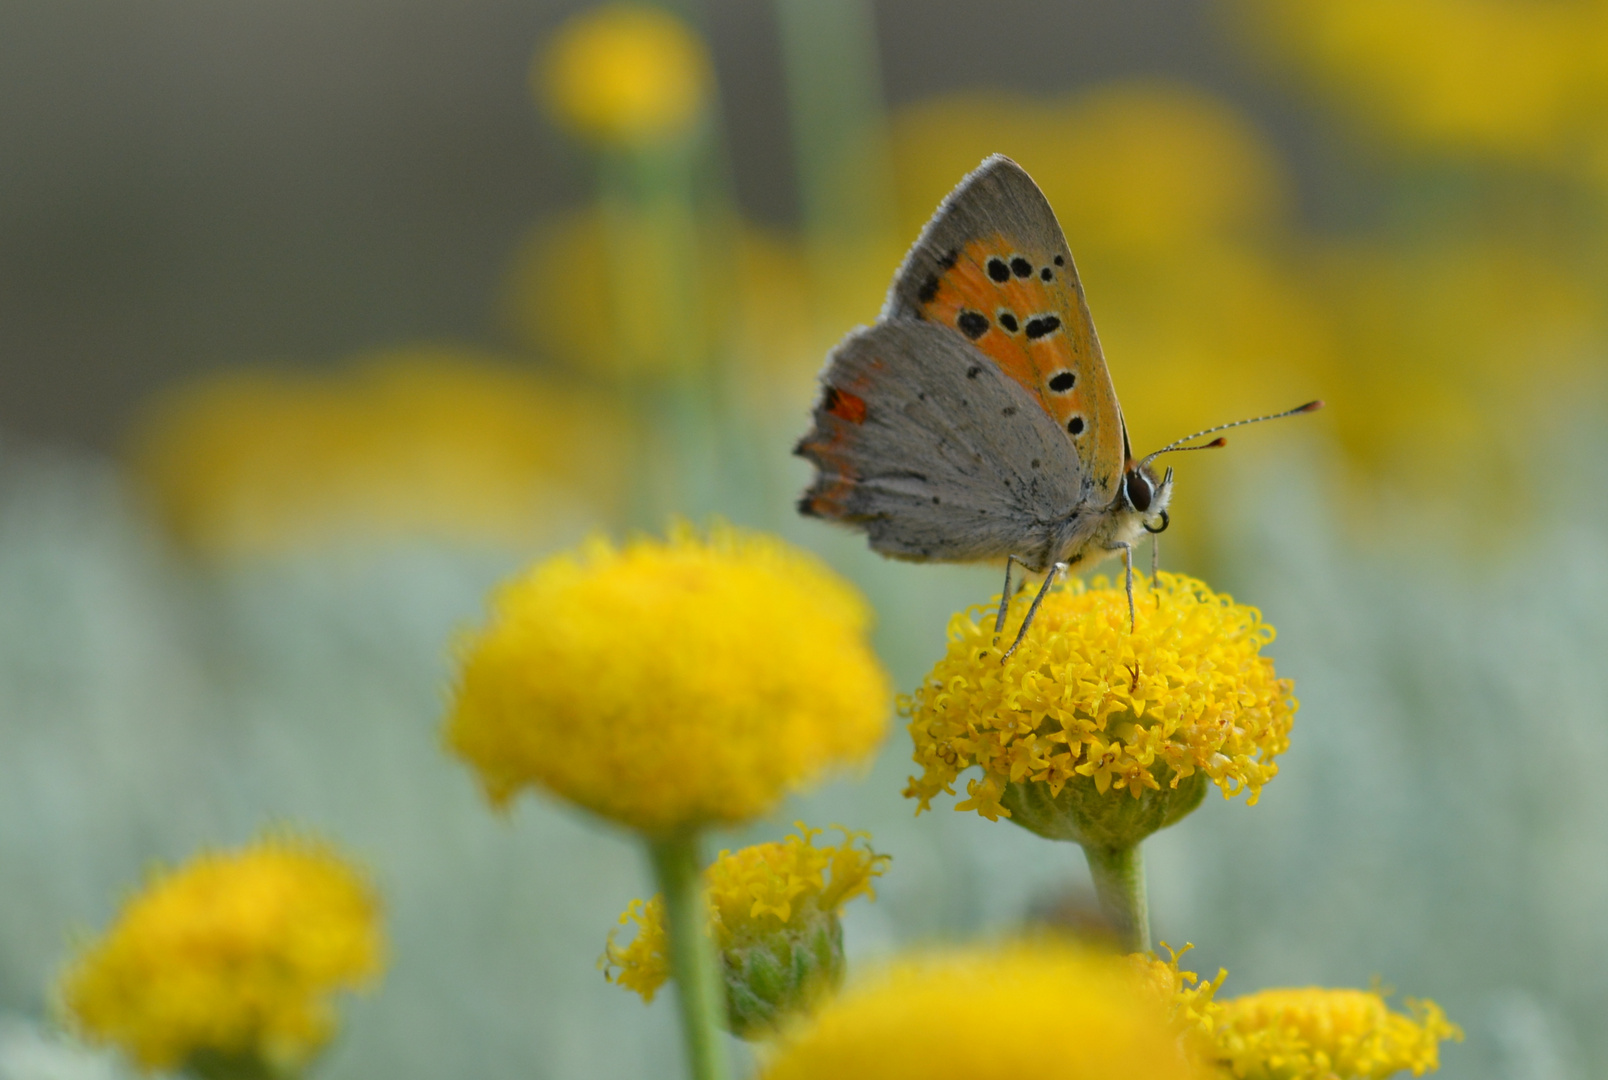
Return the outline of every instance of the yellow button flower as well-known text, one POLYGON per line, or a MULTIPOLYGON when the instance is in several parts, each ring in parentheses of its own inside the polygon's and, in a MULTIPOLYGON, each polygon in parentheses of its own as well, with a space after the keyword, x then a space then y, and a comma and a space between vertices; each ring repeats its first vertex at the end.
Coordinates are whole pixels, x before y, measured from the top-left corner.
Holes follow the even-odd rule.
POLYGON ((495 593, 489 625, 468 639, 446 734, 451 749, 474 766, 491 801, 502 806, 524 787, 539 787, 646 834, 662 836, 708 824, 741 822, 769 811, 783 795, 812 783, 829 770, 865 761, 882 741, 886 720, 889 685, 866 640, 868 609, 852 588, 812 557, 768 537, 720 527, 704 539, 684 527, 663 542, 640 540, 618 549, 601 540, 533 566, 495 593))
POLYGON ((763 1080, 859 1080, 1018 1080, 1028 1076, 1044 1080, 1182 1080, 1206 1075, 1186 1058, 1165 1013, 1122 958, 1091 953, 1063 942, 1043 941, 994 950, 973 948, 902 961, 824 1005, 810 1021, 785 1031, 760 1074, 763 1080))
POLYGON ((1434 1002, 1407 1000, 1408 1015, 1391 1011, 1381 993, 1348 989, 1272 989, 1221 1001, 1214 996, 1228 974, 1222 970, 1209 982, 1179 968, 1178 959, 1188 947, 1163 961, 1153 954, 1135 954, 1127 957, 1151 996, 1168 1007, 1174 1024, 1184 1033, 1197 1057, 1217 1062, 1224 1077, 1236 1080, 1381 1080, 1409 1069, 1416 1077, 1439 1067, 1438 1044, 1445 1039, 1462 1040, 1463 1033, 1434 1002))
POLYGON ((683 23, 661 8, 615 3, 579 15, 565 25, 532 69, 533 84, 560 123, 585 136, 605 142, 644 143, 678 135, 690 129, 703 110, 712 84, 712 68, 702 41, 683 23))
MULTIPOLYGON (((706 871, 709 931, 721 954, 730 1027, 746 1037, 768 1033, 783 1015, 805 1008, 841 982, 844 968, 840 911, 849 900, 861 895, 874 899, 873 879, 883 873, 890 858, 854 844, 857 839, 869 840, 869 834, 845 830, 842 845, 817 848, 813 840, 822 831, 799 824, 799 835, 721 854, 706 871)), ((637 899, 620 918, 621 925, 636 924, 636 935, 628 946, 616 946, 612 932, 600 963, 607 977, 650 1001, 670 975, 663 896, 656 896, 645 904, 637 899)))
POLYGON ((334 1033, 335 1019, 329 997, 338 990, 358 988, 375 979, 383 963, 377 899, 367 882, 327 846, 312 840, 283 836, 267 838, 235 852, 203 854, 177 870, 159 875, 126 903, 112 928, 74 959, 63 977, 62 998, 70 1018, 88 1039, 121 1047, 142 1069, 188 1068, 204 1072, 203 1062, 238 1062, 293 1069, 309 1061, 334 1033))
POLYGON ((1439 1067, 1439 1043, 1447 1038, 1461 1042, 1462 1032, 1434 1002, 1407 1000, 1409 1015, 1391 1011, 1380 993, 1349 989, 1270 989, 1224 1002, 1218 1038, 1220 1056, 1236 1077, 1245 1080, 1381 1080, 1409 1069, 1415 1077, 1439 1067))
POLYGON ((906 794, 926 808, 969 767, 981 767, 956 810, 974 810, 993 821, 1004 815, 1047 836, 1112 847, 1127 846, 1194 809, 1209 777, 1228 797, 1245 790, 1251 803, 1277 770, 1274 760, 1285 749, 1297 704, 1261 649, 1275 634, 1257 612, 1189 577, 1161 573, 1154 589, 1139 581, 1137 620, 1131 631, 1125 591, 1098 578, 1091 588, 1075 581, 1049 595, 1020 647, 1002 666, 991 607, 972 608, 951 618, 947 653, 916 692, 901 701, 923 775, 911 778, 906 794))

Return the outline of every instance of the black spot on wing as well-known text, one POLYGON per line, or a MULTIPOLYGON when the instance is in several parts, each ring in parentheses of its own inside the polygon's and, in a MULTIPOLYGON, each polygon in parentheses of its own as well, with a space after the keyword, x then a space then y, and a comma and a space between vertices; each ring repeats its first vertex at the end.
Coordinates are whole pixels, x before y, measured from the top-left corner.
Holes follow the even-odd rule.
POLYGON ((1049 267, 1043 267, 1040 272, 1040 276, 1042 281, 1048 282, 1052 280, 1054 276, 1053 270, 1049 267))
POLYGON ((1058 317, 1050 315, 1031 318, 1026 324, 1025 328, 1026 336, 1031 340, 1039 339, 1051 333, 1060 327, 1061 323, 1058 317))
POLYGON ((1076 383, 1076 374, 1067 370, 1061 370, 1047 382, 1051 390, 1058 393, 1065 393, 1073 389, 1076 383))
POLYGON ((1064 257, 1060 255, 1056 255, 1053 260, 1054 264, 1059 267, 1064 266, 1065 262, 1064 257))
POLYGON ((946 272, 953 267, 958 260, 959 254, 959 249, 952 249, 938 259, 938 267, 940 271, 946 272))
POLYGON ((974 341, 978 339, 990 329, 991 324, 987 317, 978 312, 972 311, 962 311, 957 318, 957 326, 968 338, 974 341))
POLYGON ((929 275, 918 291, 918 299, 922 304, 930 303, 936 296, 939 290, 940 284, 939 278, 935 275, 929 275))
POLYGON ((1010 268, 1003 259, 993 257, 988 260, 986 267, 988 276, 997 283, 1003 283, 1009 280, 1011 273, 1010 268))
POLYGON ((967 369, 966 375, 970 379, 975 379, 981 374, 982 370, 981 366, 974 365, 967 369))
POLYGON ((1019 324, 1015 315, 1012 312, 1005 310, 998 312, 996 317, 1000 326, 1010 333, 1015 333, 1019 328, 1019 324))
POLYGON ((1085 429, 1085 423, 1082 417, 1074 415, 1067 422, 1066 426, 1069 433, 1075 436, 1080 435, 1085 429))
POLYGON ((1027 259, 1017 256, 1011 260, 1010 268, 1018 278, 1025 278, 1031 276, 1033 272, 1033 268, 1031 263, 1027 259))

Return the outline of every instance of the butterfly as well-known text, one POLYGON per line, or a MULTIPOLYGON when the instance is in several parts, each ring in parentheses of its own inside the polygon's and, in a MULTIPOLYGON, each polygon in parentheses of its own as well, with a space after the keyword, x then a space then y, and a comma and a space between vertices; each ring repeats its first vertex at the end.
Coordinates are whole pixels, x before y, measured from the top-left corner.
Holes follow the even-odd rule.
POLYGON ((1170 467, 1159 478, 1151 464, 1163 453, 1223 446, 1225 440, 1186 445, 1227 428, 1316 410, 1323 402, 1205 429, 1135 461, 1120 407, 1063 232, 1045 196, 1025 171, 1008 157, 990 156, 946 197, 898 269, 876 325, 854 331, 828 355, 810 429, 794 450, 818 470, 797 506, 802 514, 847 524, 865 531, 874 550, 902 560, 960 562, 1005 559, 1007 572, 994 634, 1002 633, 1010 601, 1012 564, 1046 575, 1005 658, 1019 645, 1057 575, 1087 568, 1117 553, 1123 554, 1131 625, 1134 617, 1132 552, 1139 538, 1166 530, 1173 478, 1170 467))

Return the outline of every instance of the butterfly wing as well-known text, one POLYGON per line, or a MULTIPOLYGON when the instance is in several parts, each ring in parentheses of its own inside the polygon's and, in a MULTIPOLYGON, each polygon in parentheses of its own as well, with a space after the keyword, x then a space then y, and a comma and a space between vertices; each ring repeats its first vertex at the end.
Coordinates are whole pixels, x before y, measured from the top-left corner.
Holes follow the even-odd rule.
POLYGON ((1115 498, 1128 452, 1120 409, 1068 246, 1048 201, 1027 173, 1011 160, 996 154, 967 176, 942 203, 899 269, 882 312, 883 320, 924 320, 950 329, 985 354, 1027 392, 1068 438, 1101 506, 1115 498))
POLYGON ((874 551, 915 560, 970 561, 1016 555, 1040 569, 1067 543, 1092 495, 1072 442, 1029 392, 963 338, 938 325, 914 320, 891 320, 855 332, 832 352, 822 376, 822 393, 814 411, 814 426, 796 450, 818 467, 818 477, 799 502, 801 513, 852 523, 866 530, 874 551))

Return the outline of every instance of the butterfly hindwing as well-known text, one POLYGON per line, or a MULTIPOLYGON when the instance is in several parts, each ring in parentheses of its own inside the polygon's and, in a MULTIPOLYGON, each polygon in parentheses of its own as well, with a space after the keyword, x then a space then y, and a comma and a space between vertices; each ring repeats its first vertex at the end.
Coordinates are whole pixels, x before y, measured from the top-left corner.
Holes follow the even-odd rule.
POLYGON ((1126 450, 1120 409, 1069 249, 1051 207, 1033 180, 1010 159, 996 155, 969 174, 942 204, 917 241, 896 276, 881 318, 885 320, 921 320, 944 327, 977 347, 1028 393, 1070 441, 1101 502, 1114 498, 1125 462, 1126 450))
POLYGON ((1039 566, 1048 561, 1093 495, 1073 445, 1031 394, 971 345, 942 327, 914 320, 892 320, 853 333, 829 356, 811 429, 797 449, 818 467, 818 477, 799 503, 803 513, 855 523, 867 531, 872 548, 885 554, 919 560, 970 561, 1016 554, 1039 566))

